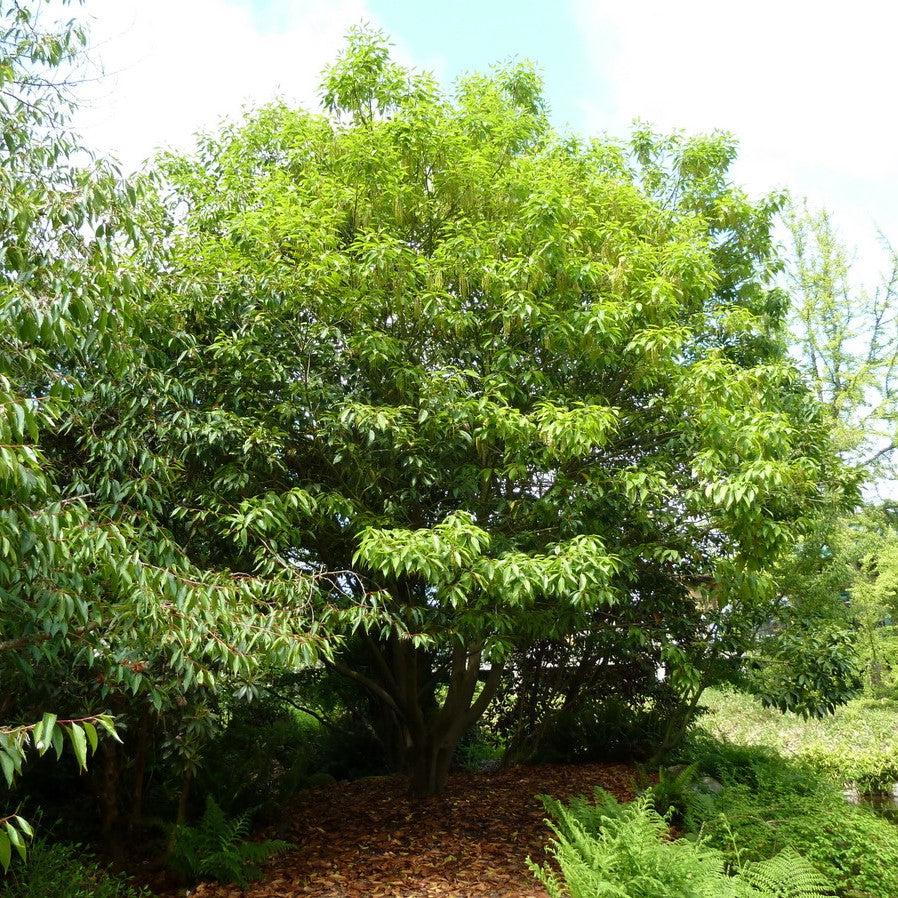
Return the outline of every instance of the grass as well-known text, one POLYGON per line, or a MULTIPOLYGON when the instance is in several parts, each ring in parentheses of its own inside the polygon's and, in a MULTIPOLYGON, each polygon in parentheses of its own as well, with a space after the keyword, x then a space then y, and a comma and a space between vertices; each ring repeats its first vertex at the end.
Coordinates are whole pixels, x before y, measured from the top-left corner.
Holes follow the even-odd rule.
POLYGON ((741 693, 709 690, 703 699, 704 711, 698 727, 713 737, 725 739, 737 745, 764 745, 821 773, 841 785, 849 785, 864 793, 889 791, 898 780, 898 701, 891 699, 858 698, 839 708, 834 715, 818 720, 806 720, 797 715, 763 707, 755 698, 741 693))

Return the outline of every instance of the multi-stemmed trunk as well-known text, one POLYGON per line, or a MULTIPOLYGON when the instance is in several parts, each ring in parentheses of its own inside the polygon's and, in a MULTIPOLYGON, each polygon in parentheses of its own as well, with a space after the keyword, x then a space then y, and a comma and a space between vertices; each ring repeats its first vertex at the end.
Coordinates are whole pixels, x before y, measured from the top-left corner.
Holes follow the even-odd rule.
POLYGON ((444 666, 448 669, 448 681, 445 695, 439 703, 436 698, 436 684, 443 681, 434 669, 434 660, 431 654, 414 646, 408 641, 393 637, 386 645, 368 641, 368 650, 374 661, 374 673, 364 674, 342 663, 336 665, 338 670, 365 686, 377 700, 388 719, 395 743, 393 754, 409 777, 410 791, 419 796, 437 795, 445 786, 456 749, 465 732, 480 718, 495 695, 501 678, 502 667, 494 662, 486 672, 482 671, 483 644, 465 645, 458 641, 451 650, 451 656, 444 666))

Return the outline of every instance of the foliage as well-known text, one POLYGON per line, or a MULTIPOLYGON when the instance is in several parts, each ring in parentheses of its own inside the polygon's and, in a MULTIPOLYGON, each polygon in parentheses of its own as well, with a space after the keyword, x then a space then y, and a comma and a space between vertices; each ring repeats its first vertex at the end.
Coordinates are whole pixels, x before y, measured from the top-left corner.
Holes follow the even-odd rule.
MULTIPOLYGON (((108 400, 119 384, 142 379, 144 350, 139 331, 152 224, 141 211, 156 187, 146 176, 125 181, 112 165, 92 159, 67 127, 71 102, 67 80, 83 69, 84 32, 77 20, 58 19, 60 4, 0 0, 0 206, 4 219, 0 241, 0 676, 9 686, 3 697, 4 732, 21 735, 50 707, 68 720, 107 721, 113 712, 124 734, 143 728, 164 740, 161 753, 175 766, 190 772, 205 738, 216 729, 216 689, 252 695, 273 665, 300 668, 328 653, 329 643, 321 628, 303 613, 315 579, 301 576, 252 577, 221 563, 198 568, 186 547, 171 538, 169 508, 162 508, 151 484, 167 477, 149 438, 138 444, 108 400), (97 426, 116 446, 107 458, 93 459, 89 445, 97 426), (120 469, 111 460, 136 448, 136 456, 120 469), (79 473, 85 463, 91 472, 87 481, 79 473)), ((107 788, 98 790, 107 835, 118 834, 118 772, 135 746, 104 748, 107 788)), ((80 764, 92 732, 77 722, 67 726, 80 764)), ((0 862, 5 863, 10 841, 19 849, 17 817, 10 816, 0 843, 0 862)), ((139 396, 132 411, 147 409, 139 396)), ((144 760, 134 764, 143 776, 144 760)))
POLYGON ((593 761, 615 759, 647 759, 656 749, 663 739, 666 726, 678 705, 678 696, 668 687, 659 686, 657 678, 653 682, 647 679, 631 686, 631 694, 610 689, 608 694, 587 696, 577 708, 552 716, 550 724, 533 756, 534 760, 551 762, 570 761, 593 761))
POLYGON ((205 812, 196 827, 180 824, 175 833, 170 861, 173 867, 191 882, 206 876, 225 883, 233 883, 243 888, 261 875, 261 865, 270 857, 291 847, 289 843, 277 840, 248 841, 250 815, 246 813, 230 819, 210 796, 206 802, 205 812))
POLYGON ((776 708, 783 712, 791 711, 806 717, 813 716, 820 717, 834 713, 835 709, 860 693, 863 682, 857 663, 856 641, 853 633, 846 630, 828 628, 823 622, 809 633, 805 619, 786 631, 778 633, 770 646, 761 646, 761 663, 750 681, 753 690, 765 705, 776 708))
POLYGON ((252 701, 233 702, 223 715, 227 722, 220 733, 208 742, 198 760, 195 783, 197 796, 210 795, 229 815, 255 809, 264 814, 277 814, 285 801, 307 786, 336 779, 347 779, 384 771, 385 761, 371 732, 352 727, 347 714, 335 707, 321 708, 312 689, 307 687, 288 691, 297 701, 270 696, 252 701))
POLYGON ((201 796, 209 795, 228 814, 242 813, 254 808, 267 812, 274 810, 301 788, 308 777, 321 769, 327 762, 325 753, 329 745, 323 738, 322 728, 318 721, 270 701, 260 701, 236 703, 226 714, 227 725, 205 747, 198 761, 196 776, 196 792, 201 796))
POLYGON ((642 584, 639 603, 593 611, 584 629, 568 633, 564 639, 542 639, 514 653, 495 714, 494 726, 506 742, 506 760, 599 760, 611 758, 647 758, 664 742, 673 721, 689 718, 689 680, 677 676, 695 663, 702 663, 700 685, 721 675, 722 666, 713 663, 717 637, 726 642, 723 627, 698 639, 708 621, 686 613, 662 615, 662 608, 675 609, 679 602, 677 593, 647 579, 642 584), (671 642, 688 649, 679 655, 673 654, 671 642), (673 674, 660 680, 657 671, 669 667, 673 674))
POLYGON ((791 313, 792 345, 806 377, 830 415, 839 449, 853 463, 862 467, 872 476, 889 474, 896 445, 895 429, 898 395, 895 391, 895 375, 898 370, 898 320, 895 315, 896 290, 898 286, 898 256, 883 237, 886 273, 872 290, 861 285, 852 269, 851 252, 840 239, 831 217, 825 210, 813 211, 806 206, 791 208, 785 219, 792 239, 786 272, 793 303, 791 313))
POLYGON ((786 760, 771 749, 737 746, 701 739, 692 746, 690 754, 700 768, 718 778, 725 785, 710 808, 696 813, 693 822, 710 844, 725 852, 732 863, 766 860, 789 848, 812 862, 842 894, 854 892, 884 898, 898 893, 898 828, 869 809, 846 801, 840 788, 807 767, 786 760))
POLYGON ((700 728, 713 736, 744 746, 765 745, 811 770, 824 774, 839 786, 852 785, 862 792, 889 790, 898 780, 898 705, 890 699, 858 698, 836 710, 831 717, 820 720, 805 720, 794 714, 784 714, 763 708, 757 701, 744 694, 711 690, 703 698, 706 712, 700 719, 700 728))
POLYGON ((623 658, 636 640, 665 647, 664 660, 689 709, 720 657, 737 658, 766 614, 773 587, 766 570, 843 481, 822 420, 782 348, 783 295, 772 286, 778 264, 769 230, 779 199, 752 204, 727 178, 735 147, 726 136, 662 138, 640 129, 630 145, 566 139, 550 129, 538 77, 526 66, 463 78, 452 95, 392 62, 381 37, 354 31, 341 58, 324 75, 325 117, 273 104, 201 140, 194 155, 163 159, 161 202, 142 207, 172 252, 160 263, 141 312, 142 370, 105 381, 77 415, 78 453, 71 480, 79 489, 108 496, 114 482, 117 505, 149 509, 200 569, 243 571, 278 585, 315 577, 316 622, 348 635, 333 666, 375 697, 378 731, 421 792, 440 789, 458 740, 491 703, 512 650, 589 631, 595 611, 605 611, 623 658))
POLYGON ((844 701, 856 687, 859 673, 868 692, 875 695, 887 694, 896 683, 898 645, 891 622, 898 607, 893 586, 896 550, 895 510, 891 503, 867 504, 850 515, 834 514, 822 517, 808 530, 778 574, 781 607, 758 658, 760 673, 745 684, 763 695, 773 685, 772 704, 777 704, 777 692, 787 696, 792 710, 831 711, 818 697, 827 694, 844 701), (789 688, 776 690, 776 680, 790 679, 789 688), (800 673, 805 674, 803 687, 797 681, 800 673))
MULTIPOLYGON (((56 714, 45 713, 39 723, 14 727, 0 727, 0 764, 7 787, 11 787, 16 776, 20 774, 29 748, 33 748, 39 756, 46 754, 52 746, 57 759, 61 758, 67 736, 80 771, 86 770, 88 754, 96 752, 99 743, 98 726, 114 738, 118 739, 113 720, 107 715, 96 715, 75 720, 59 720, 56 714)), ((14 848, 24 862, 27 858, 27 843, 33 836, 32 828, 24 818, 16 813, 0 818, 0 864, 7 873, 14 848)))
POLYGON ((594 898, 598 896, 635 895, 651 898, 763 898, 819 898, 831 894, 825 879, 806 861, 792 852, 762 864, 749 864, 729 875, 722 855, 701 840, 668 839, 668 822, 651 808, 647 796, 628 805, 620 805, 610 796, 598 790, 595 805, 580 799, 567 806, 550 800, 546 804, 555 821, 550 824, 555 836, 550 852, 561 871, 564 887, 550 864, 540 867, 531 862, 531 868, 553 898, 594 898))
POLYGON ((748 887, 745 897, 752 896, 771 898, 812 898, 831 895, 831 889, 826 878, 820 874, 813 864, 792 850, 788 848, 767 860, 744 863, 739 872, 739 876, 748 887))
POLYGON ((97 863, 83 846, 60 843, 50 844, 40 839, 34 843, 28 861, 14 868, 0 885, 0 897, 5 898, 118 898, 150 898, 148 891, 134 887, 124 876, 114 875, 97 863))
POLYGON ((667 768, 663 767, 659 769, 656 782, 647 788, 646 793, 651 807, 671 824, 690 827, 697 814, 704 812, 713 800, 699 781, 697 764, 691 764, 667 768))

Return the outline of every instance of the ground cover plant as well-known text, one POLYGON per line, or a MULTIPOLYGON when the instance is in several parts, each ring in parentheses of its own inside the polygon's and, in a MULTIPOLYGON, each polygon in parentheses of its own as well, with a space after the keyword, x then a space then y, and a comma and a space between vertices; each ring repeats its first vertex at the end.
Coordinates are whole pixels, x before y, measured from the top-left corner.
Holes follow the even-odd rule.
POLYGON ((702 834, 709 844, 723 852, 732 864, 769 859, 784 850, 796 851, 822 873, 839 895, 863 894, 887 898, 898 890, 898 827, 868 807, 847 802, 841 786, 796 758, 788 759, 769 747, 738 745, 699 735, 692 742, 687 753, 698 769, 718 779, 722 788, 698 801, 689 803, 684 818, 693 832, 702 834))
POLYGON ((542 866, 531 864, 532 871, 546 887, 550 898, 597 898, 616 895, 636 895, 648 898, 680 898, 687 895, 697 898, 822 898, 834 894, 826 877, 801 856, 790 850, 761 861, 727 863, 724 854, 700 839, 669 838, 669 822, 653 809, 647 796, 623 806, 600 789, 592 802, 581 798, 566 805, 550 799, 547 804, 555 837, 551 852, 555 864, 542 866))
POLYGON ((704 711, 699 721, 700 730, 742 746, 758 745, 770 747, 785 756, 828 775, 836 784, 853 786, 862 792, 890 791, 898 780, 898 704, 893 698, 859 697, 838 708, 831 716, 814 719, 766 708, 753 696, 740 692, 712 690, 703 697, 704 711))

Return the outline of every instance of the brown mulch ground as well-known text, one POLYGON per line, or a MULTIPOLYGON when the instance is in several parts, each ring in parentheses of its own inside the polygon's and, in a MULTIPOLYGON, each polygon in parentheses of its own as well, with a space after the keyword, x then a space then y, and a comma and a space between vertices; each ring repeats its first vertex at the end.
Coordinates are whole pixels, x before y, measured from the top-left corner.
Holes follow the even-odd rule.
POLYGON ((632 798, 633 768, 623 764, 535 765, 492 773, 454 775, 443 796, 422 801, 409 799, 401 779, 381 777, 331 785, 302 793, 287 810, 284 823, 268 835, 286 838, 298 847, 273 861, 264 879, 244 892, 232 887, 202 883, 189 894, 201 898, 387 898, 546 898, 525 865, 527 856, 541 862, 548 835, 539 793, 563 799, 590 793, 598 784, 622 800, 632 798))

